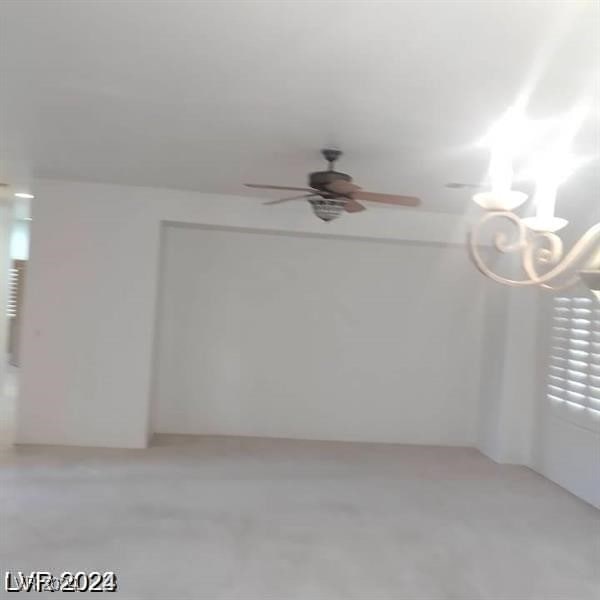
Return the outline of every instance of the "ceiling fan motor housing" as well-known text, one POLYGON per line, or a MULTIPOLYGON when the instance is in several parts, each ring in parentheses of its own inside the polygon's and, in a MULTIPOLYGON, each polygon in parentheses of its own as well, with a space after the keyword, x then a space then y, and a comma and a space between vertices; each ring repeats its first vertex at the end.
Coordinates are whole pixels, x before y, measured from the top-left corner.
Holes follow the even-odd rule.
POLYGON ((336 181, 344 181, 351 182, 352 178, 350 175, 332 170, 322 171, 310 173, 309 178, 309 184, 311 188, 328 193, 330 197, 336 197, 336 195, 329 192, 327 186, 336 181))

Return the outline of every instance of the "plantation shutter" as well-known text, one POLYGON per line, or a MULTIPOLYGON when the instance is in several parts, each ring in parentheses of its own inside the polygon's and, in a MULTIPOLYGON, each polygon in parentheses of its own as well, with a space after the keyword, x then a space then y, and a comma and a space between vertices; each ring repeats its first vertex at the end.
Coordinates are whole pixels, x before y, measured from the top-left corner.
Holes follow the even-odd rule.
POLYGON ((555 298, 553 310, 553 321, 547 385, 547 397, 558 415, 584 427, 600 431, 600 308, 594 300, 584 297, 563 297, 555 298))

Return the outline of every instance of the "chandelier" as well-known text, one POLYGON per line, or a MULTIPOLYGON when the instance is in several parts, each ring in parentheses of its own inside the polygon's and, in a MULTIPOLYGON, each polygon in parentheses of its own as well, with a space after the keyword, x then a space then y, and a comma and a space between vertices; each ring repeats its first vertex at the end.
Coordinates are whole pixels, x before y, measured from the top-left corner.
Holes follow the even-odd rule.
POLYGON ((558 233, 569 223, 566 219, 555 216, 555 207, 558 187, 574 169, 576 161, 568 154, 568 148, 583 119, 582 110, 572 111, 550 144, 546 138, 542 157, 533 172, 536 183, 534 199, 537 211, 534 217, 521 218, 514 211, 528 199, 528 194, 513 189, 513 162, 518 144, 527 130, 522 107, 510 108, 487 137, 491 153, 489 170, 491 189, 473 195, 474 202, 486 211, 472 229, 469 236, 470 255, 479 271, 489 278, 499 283, 517 287, 536 286, 554 291, 563 290, 584 282, 600 302, 600 221, 585 231, 566 253, 563 240, 558 233), (509 277, 498 273, 498 255, 516 256, 520 275, 509 277))

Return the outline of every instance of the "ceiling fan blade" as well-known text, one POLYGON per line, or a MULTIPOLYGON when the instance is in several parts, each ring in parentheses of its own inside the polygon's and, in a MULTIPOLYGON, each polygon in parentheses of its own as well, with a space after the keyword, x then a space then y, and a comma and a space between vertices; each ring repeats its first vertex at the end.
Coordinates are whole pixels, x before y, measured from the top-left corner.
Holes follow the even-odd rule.
POLYGON ((360 212, 366 210, 366 208, 361 204, 355 200, 353 199, 349 199, 346 203, 344 207, 344 210, 349 213, 353 213, 360 212))
POLYGON ((253 184, 247 183, 243 185, 247 186, 246 187, 262 189, 284 190, 299 191, 308 192, 315 193, 311 188, 297 187, 290 187, 273 185, 253 184))
POLYGON ((317 194, 302 194, 304 195, 290 197, 269 201, 262 203, 265 205, 273 205, 290 201, 307 198, 308 198, 317 194))
POLYGON ((360 190, 352 193, 352 198, 368 201, 394 205, 414 207, 420 204, 420 199, 415 197, 368 192, 360 190))
POLYGON ((343 180, 339 180, 325 186, 329 190, 335 193, 344 195, 361 190, 360 186, 348 181, 343 180))

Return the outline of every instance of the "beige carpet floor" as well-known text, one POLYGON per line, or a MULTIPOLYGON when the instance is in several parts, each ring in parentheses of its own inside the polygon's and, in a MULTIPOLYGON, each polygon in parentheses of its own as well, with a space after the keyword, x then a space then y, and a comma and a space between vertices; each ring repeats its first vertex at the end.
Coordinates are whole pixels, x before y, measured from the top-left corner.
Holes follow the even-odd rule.
MULTIPOLYGON (((36 447, 24 447, 0 453, 0 569, 18 571, 116 571, 120 590, 108 597, 130 599, 297 600, 597 600, 600 596, 600 512, 526 468, 496 465, 472 449, 229 438, 163 436, 150 449, 137 451, 36 447)), ((61 594, 35 593, 36 598, 57 598, 61 594)))

